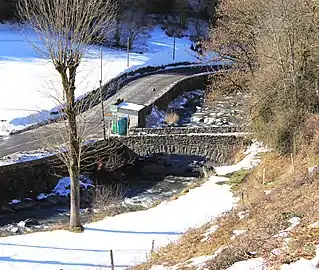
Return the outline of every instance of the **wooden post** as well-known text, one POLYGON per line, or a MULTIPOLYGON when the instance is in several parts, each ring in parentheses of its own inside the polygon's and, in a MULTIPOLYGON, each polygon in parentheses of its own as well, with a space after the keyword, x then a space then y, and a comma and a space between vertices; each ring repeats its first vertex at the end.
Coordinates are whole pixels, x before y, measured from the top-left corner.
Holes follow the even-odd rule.
POLYGON ((131 66, 130 65, 130 54, 129 56, 130 52, 130 40, 128 36, 127 41, 127 67, 131 66))
POLYGON ((295 170, 295 166, 294 161, 293 153, 291 153, 291 160, 293 171, 295 170))
POLYGON ((266 169, 265 167, 264 167, 263 169, 262 182, 263 186, 265 183, 266 169))
POLYGON ((113 250, 110 250, 110 255, 111 265, 111 269, 114 270, 115 269, 114 262, 113 254, 113 250))
POLYGON ((176 39, 174 35, 173 46, 173 60, 175 60, 175 56, 176 44, 176 39))
POLYGON ((106 132, 105 117, 103 99, 102 88, 103 70, 102 71, 103 65, 103 56, 102 47, 101 46, 100 51, 101 71, 101 75, 99 83, 101 85, 99 86, 100 94, 101 109, 102 117, 102 121, 103 137, 105 141, 106 139, 106 132))
POLYGON ((152 242, 151 253, 155 252, 154 251, 155 245, 155 240, 152 240, 152 242))

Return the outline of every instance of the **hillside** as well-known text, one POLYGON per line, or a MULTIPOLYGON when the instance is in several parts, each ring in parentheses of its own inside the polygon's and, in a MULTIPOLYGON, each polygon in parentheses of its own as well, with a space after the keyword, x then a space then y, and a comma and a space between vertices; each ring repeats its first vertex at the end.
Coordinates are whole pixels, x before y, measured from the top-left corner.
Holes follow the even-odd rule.
POLYGON ((110 249, 113 253, 113 259, 116 269, 126 269, 146 260, 153 248, 157 249, 179 239, 180 236, 191 228, 200 226, 207 223, 222 213, 231 209, 236 200, 231 194, 229 186, 218 184, 222 181, 228 180, 223 175, 243 169, 249 169, 259 163, 259 153, 264 151, 260 144, 255 143, 246 151, 244 159, 232 166, 225 166, 215 167, 219 176, 213 176, 208 179, 195 189, 190 189, 176 198, 162 202, 147 210, 127 213, 114 216, 109 216, 97 222, 86 224, 83 233, 75 233, 65 230, 58 230, 50 232, 44 232, 0 238, 1 255, 0 260, 0 270, 27 269, 51 270, 61 269, 70 270, 107 269, 111 268, 110 249))
POLYGON ((238 200, 236 206, 230 211, 202 226, 191 230, 174 243, 159 249, 152 255, 147 263, 134 268, 138 270, 144 269, 161 270, 190 269, 203 269, 218 270, 222 269, 239 270, 251 269, 255 270, 270 269, 293 270, 308 270, 319 269, 319 217, 317 204, 319 191, 318 156, 318 134, 316 130, 312 141, 303 145, 303 150, 298 155, 285 157, 277 154, 273 151, 268 151, 262 155, 261 163, 255 168, 251 170, 244 170, 229 175, 230 179, 225 181, 222 185, 230 186, 233 193, 238 200))

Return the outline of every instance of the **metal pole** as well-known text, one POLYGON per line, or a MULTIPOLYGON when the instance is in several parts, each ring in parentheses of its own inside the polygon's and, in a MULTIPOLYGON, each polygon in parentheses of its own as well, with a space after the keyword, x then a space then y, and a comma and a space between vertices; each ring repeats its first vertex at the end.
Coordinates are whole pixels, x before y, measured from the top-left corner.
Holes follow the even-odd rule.
POLYGON ((155 240, 152 240, 151 253, 155 252, 154 251, 155 245, 155 240))
POLYGON ((110 250, 110 255, 111 265, 111 269, 114 270, 115 267, 114 264, 113 250, 110 250))
POLYGON ((129 36, 127 39, 127 67, 129 67, 129 60, 130 62, 129 55, 129 36))
POLYGON ((175 60, 175 53, 176 43, 176 39, 174 35, 173 48, 173 60, 175 60))
POLYGON ((103 136, 104 140, 106 140, 106 133, 105 120, 104 109, 102 89, 102 85, 103 71, 102 69, 103 65, 103 60, 102 47, 100 48, 101 68, 101 75, 99 83, 100 83, 100 96, 101 106, 102 120, 103 136))

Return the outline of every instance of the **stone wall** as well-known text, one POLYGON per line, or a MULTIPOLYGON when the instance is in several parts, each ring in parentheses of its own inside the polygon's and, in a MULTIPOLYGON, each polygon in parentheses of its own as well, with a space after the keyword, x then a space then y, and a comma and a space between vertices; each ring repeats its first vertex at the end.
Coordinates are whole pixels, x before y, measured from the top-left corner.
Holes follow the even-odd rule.
MULTIPOLYGON (((0 166, 0 207, 8 203, 13 199, 29 198, 34 199, 41 193, 50 193, 61 177, 68 176, 68 172, 66 167, 57 156, 53 156, 26 162, 0 166)), ((104 167, 106 172, 105 172, 104 176, 110 171, 119 169, 127 164, 132 162, 136 156, 133 152, 124 145, 115 137, 111 142, 104 143, 104 141, 100 141, 83 148, 83 153, 85 153, 82 159, 82 165, 83 172, 96 173, 98 167, 101 163, 104 167), (110 158, 110 153, 112 153, 112 158, 110 158)))
POLYGON ((145 108, 139 112, 139 118, 142 118, 140 126, 138 126, 142 128, 146 126, 146 117, 151 111, 154 104, 161 109, 167 110, 166 109, 169 103, 176 98, 186 91, 189 91, 199 89, 205 89, 208 83, 209 75, 220 68, 220 66, 210 67, 210 71, 206 73, 193 75, 185 78, 177 82, 169 87, 166 92, 161 95, 162 96, 157 97, 155 101, 151 101, 147 104, 145 104, 145 108))
POLYGON ((139 155, 143 156, 154 153, 180 154, 187 155, 193 155, 205 157, 216 163, 225 164, 245 142, 245 136, 225 135, 202 134, 192 135, 193 136, 183 135, 143 136, 133 136, 121 137, 121 141, 128 147, 139 155))
POLYGON ((137 127, 130 128, 129 133, 131 135, 152 135, 150 134, 157 135, 173 135, 194 134, 198 134, 203 133, 201 134, 223 133, 229 133, 240 132, 244 131, 244 127, 237 126, 233 126, 209 127, 195 127, 189 126, 191 127, 175 127, 153 128, 135 128, 137 127))
POLYGON ((30 198, 34 199, 42 192, 48 193, 52 191, 60 176, 66 174, 66 169, 56 157, 49 157, 51 158, 40 159, 32 161, 8 165, 0 167, 0 206, 9 203, 12 199, 21 198, 30 198))

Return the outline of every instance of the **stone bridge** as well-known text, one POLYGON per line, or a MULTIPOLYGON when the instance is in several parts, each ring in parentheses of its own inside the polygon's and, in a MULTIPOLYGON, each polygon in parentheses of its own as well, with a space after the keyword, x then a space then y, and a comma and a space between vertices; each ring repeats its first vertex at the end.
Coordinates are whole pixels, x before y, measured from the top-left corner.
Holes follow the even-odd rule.
MULTIPOLYGON (((246 141, 246 137, 248 133, 232 132, 221 133, 224 131, 231 131, 225 128, 214 129, 217 133, 206 133, 214 131, 209 129, 177 128, 171 128, 169 133, 165 135, 156 133, 162 133, 157 129, 153 129, 153 133, 144 129, 143 133, 149 133, 146 135, 133 135, 118 137, 111 137, 111 144, 107 141, 99 141, 89 146, 86 152, 85 159, 90 166, 84 166, 94 172, 99 157, 108 156, 110 151, 108 149, 112 144, 117 143, 118 152, 121 153, 121 164, 125 164, 133 159, 136 154, 143 156, 154 153, 160 153, 190 155, 205 157, 215 163, 222 164, 226 164, 234 154, 246 141), (195 133, 200 131, 203 133, 195 133)), ((49 193, 56 184, 60 176, 67 175, 66 169, 55 155, 37 160, 7 165, 0 167, 0 208, 14 198, 28 198, 36 199, 36 195, 42 192, 49 193)), ((141 132, 139 129, 134 131, 141 132)), ((235 131, 233 127, 232 131, 235 131)))
POLYGON ((245 127, 241 126, 201 126, 198 127, 194 126, 188 126, 184 127, 168 127, 146 128, 139 128, 133 127, 129 129, 129 135, 174 135, 195 134, 205 134, 228 133, 240 133, 246 131, 245 127))
POLYGON ((248 133, 189 133, 187 134, 174 134, 158 135, 154 134, 140 135, 131 135, 124 137, 120 137, 120 141, 134 152, 141 156, 143 156, 154 153, 178 154, 187 155, 192 155, 204 157, 216 163, 225 164, 234 154, 241 147, 246 143, 248 133))

